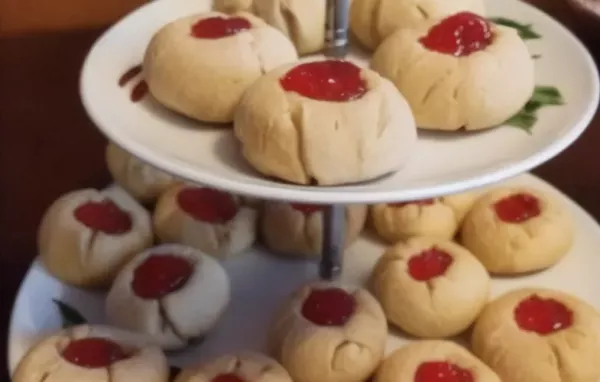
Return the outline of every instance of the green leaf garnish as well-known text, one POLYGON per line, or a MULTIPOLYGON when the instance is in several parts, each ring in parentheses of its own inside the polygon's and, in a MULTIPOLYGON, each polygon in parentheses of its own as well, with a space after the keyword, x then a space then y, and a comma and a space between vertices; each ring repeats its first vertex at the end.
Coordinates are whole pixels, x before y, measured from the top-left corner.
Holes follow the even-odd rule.
POLYGON ((519 112, 504 123, 506 125, 512 126, 523 130, 530 134, 533 127, 538 120, 537 113, 542 107, 549 106, 563 105, 564 101, 560 92, 557 88, 549 86, 536 86, 533 94, 531 98, 519 112))
POLYGON ((538 39, 542 36, 532 30, 532 24, 523 24, 513 20, 507 18, 501 17, 491 18, 490 19, 493 23, 516 29, 523 40, 538 39))
POLYGON ((62 319, 62 327, 67 328, 78 325, 87 323, 87 321, 77 310, 65 303, 57 299, 53 299, 53 301, 56 305, 58 309, 62 319))

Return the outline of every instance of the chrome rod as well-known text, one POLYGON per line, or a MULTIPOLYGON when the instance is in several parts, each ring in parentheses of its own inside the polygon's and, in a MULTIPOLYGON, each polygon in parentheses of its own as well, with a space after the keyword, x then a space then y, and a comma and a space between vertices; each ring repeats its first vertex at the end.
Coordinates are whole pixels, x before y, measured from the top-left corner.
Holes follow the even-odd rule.
POLYGON ((326 0, 326 39, 325 44, 326 46, 325 55, 342 58, 347 54, 348 41, 349 15, 350 0, 326 0))
POLYGON ((333 205, 327 207, 324 212, 323 221, 323 234, 320 269, 320 278, 327 280, 334 280, 340 277, 342 269, 344 246, 346 217, 345 215, 346 211, 344 205, 333 205))

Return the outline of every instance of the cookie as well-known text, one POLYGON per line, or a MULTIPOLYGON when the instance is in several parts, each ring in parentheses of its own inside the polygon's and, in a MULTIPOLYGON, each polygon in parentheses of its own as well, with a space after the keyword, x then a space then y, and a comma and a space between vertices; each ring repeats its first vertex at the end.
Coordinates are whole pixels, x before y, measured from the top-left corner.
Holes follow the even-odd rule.
POLYGON ((175 244, 157 246, 140 253, 120 272, 106 298, 106 312, 108 320, 112 325, 146 335, 152 343, 169 350, 180 349, 203 338, 215 326, 229 304, 230 296, 230 281, 223 267, 214 259, 192 248, 175 244))
POLYGON ((414 237, 405 242, 401 242, 388 249, 378 261, 372 272, 370 281, 371 289, 383 308, 388 321, 410 334, 422 338, 440 338, 454 336, 466 330, 475 320, 487 302, 490 286, 490 277, 481 263, 466 249, 450 241, 424 237, 414 237))
MULTIPOLYGON (((260 229, 262 242, 269 249, 284 256, 318 258, 322 252, 323 229, 324 205, 317 205, 280 202, 265 202, 260 221, 260 229)), ((345 227, 344 244, 346 249, 356 240, 364 227, 367 213, 367 207, 363 205, 347 205, 345 209, 345 227)))
POLYGON ((407 100, 413 112, 418 126, 423 129, 451 131, 463 130, 480 130, 500 125, 519 112, 529 100, 535 89, 534 62, 526 45, 520 37, 516 29, 495 24, 471 12, 462 12, 444 18, 429 28, 409 29, 398 29, 379 46, 372 57, 371 68, 392 81, 407 100))
POLYGON ((594 308, 577 298, 556 290, 529 288, 509 292, 490 303, 484 310, 474 326, 472 336, 472 348, 474 353, 496 371, 503 381, 518 382, 571 382, 598 381, 600 377, 600 365, 597 361, 600 357, 600 315, 594 308))
POLYGON ((488 192, 479 200, 465 219, 461 230, 460 239, 463 245, 477 257, 491 273, 504 274, 518 274, 541 270, 552 266, 567 254, 573 243, 574 229, 571 217, 565 207, 552 197, 535 189, 527 187, 501 187, 488 192))
POLYGON ((100 288, 109 287, 119 270, 137 253, 152 245, 153 236, 150 215, 140 204, 123 192, 104 190, 84 189, 67 193, 55 201, 45 212, 38 231, 38 244, 41 261, 49 273, 64 282, 75 286, 87 288, 100 288))
POLYGON ((154 211, 153 222, 156 235, 162 243, 179 243, 193 247, 217 258, 224 258, 237 255, 249 249, 255 241, 256 235, 256 224, 258 213, 256 209, 243 203, 240 198, 221 191, 203 187, 181 184, 170 188, 158 201, 154 211))
POLYGON ((346 286, 336 283, 319 282, 303 286, 284 303, 271 326, 269 338, 271 351, 287 370, 295 382, 361 382, 367 379, 375 369, 382 358, 387 337, 387 327, 384 314, 379 304, 367 291, 357 287, 346 286))
POLYGON ((349 61, 328 59, 324 60, 319 59, 281 67, 268 73, 255 82, 244 95, 236 111, 234 121, 234 131, 241 143, 243 155, 256 170, 265 175, 296 184, 337 185, 370 180, 399 170, 406 164, 414 151, 417 138, 413 116, 402 95, 396 91, 391 83, 369 69, 360 68, 349 61))
POLYGON ((242 12, 229 15, 218 12, 208 12, 178 19, 161 28, 152 38, 146 50, 143 62, 143 73, 152 96, 164 106, 191 118, 206 122, 219 123, 230 123, 233 119, 233 114, 242 94, 252 83, 266 72, 281 65, 297 61, 297 53, 293 45, 282 33, 251 14, 242 12))

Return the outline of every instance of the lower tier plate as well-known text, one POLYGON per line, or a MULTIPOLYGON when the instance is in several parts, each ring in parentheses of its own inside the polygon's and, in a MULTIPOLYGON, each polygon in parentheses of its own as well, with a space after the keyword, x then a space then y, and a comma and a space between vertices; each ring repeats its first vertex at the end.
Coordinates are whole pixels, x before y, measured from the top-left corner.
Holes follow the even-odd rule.
MULTIPOLYGON (((317 277, 318 264, 313 261, 292 260, 274 256, 258 247, 224 263, 232 282, 231 304, 217 328, 207 336, 205 342, 169 357, 173 366, 183 366, 202 358, 238 350, 264 350, 267 328, 278 304, 291 292, 302 284, 317 277)), ((58 299, 75 308, 91 324, 105 324, 104 295, 81 290, 66 285, 50 276, 37 260, 32 265, 21 286, 13 309, 9 331, 8 354, 8 363, 11 374, 26 350, 41 336, 61 329, 61 316, 52 299, 58 299)), ((492 296, 517 288, 529 286, 554 288, 576 295, 600 310, 600 298, 597 272, 600 267, 600 257, 596 254, 600 245, 600 226, 580 207, 549 184, 529 174, 525 174, 506 182, 534 187, 557 198, 566 205, 574 219, 576 232, 574 245, 569 253, 557 266, 542 273, 518 278, 495 278, 492 282, 492 296)), ((382 253, 384 246, 375 239, 363 236, 346 252, 343 278, 346 282, 364 284, 375 262, 382 253)), ((387 346, 388 352, 410 341, 397 332, 391 331, 387 346)))

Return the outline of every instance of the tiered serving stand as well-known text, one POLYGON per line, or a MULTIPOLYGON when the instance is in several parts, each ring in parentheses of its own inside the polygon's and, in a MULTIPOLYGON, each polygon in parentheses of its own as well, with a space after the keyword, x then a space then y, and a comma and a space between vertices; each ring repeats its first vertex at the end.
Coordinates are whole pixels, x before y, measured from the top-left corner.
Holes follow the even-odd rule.
MULTIPOLYGON (((269 255, 259 248, 223 262, 232 279, 232 303, 221 324, 202 344, 170 357, 173 364, 180 366, 204 356, 243 349, 263 350, 264 339, 269 320, 276 306, 285 296, 304 282, 319 277, 329 279, 340 277, 350 283, 364 283, 373 265, 382 252, 383 246, 374 239, 362 238, 343 254, 341 247, 344 218, 343 204, 399 202, 439 196, 492 185, 502 181, 535 187, 562 199, 574 216, 577 231, 575 243, 569 255, 557 266, 545 272, 517 279, 494 279, 492 287, 493 296, 527 284, 561 289, 579 296, 600 309, 600 296, 595 291, 600 258, 593 253, 600 245, 600 227, 578 206, 550 185, 528 174, 519 175, 547 161, 568 147, 584 130, 592 119, 598 105, 600 89, 596 67, 585 47, 565 28, 539 10, 517 0, 487 0, 489 16, 519 20, 532 26, 542 38, 528 42, 531 52, 539 57, 536 66, 536 83, 558 87, 565 101, 564 105, 543 109, 531 133, 505 126, 482 132, 445 134, 420 132, 417 154, 406 168, 397 173, 371 182, 335 187, 313 187, 285 184, 265 178, 254 172, 241 156, 231 129, 199 124, 166 110, 149 97, 138 103, 129 102, 129 88, 120 88, 116 83, 125 70, 140 63, 147 43, 157 28, 179 17, 210 10, 211 0, 157 0, 138 9, 113 26, 95 43, 84 64, 81 76, 81 96, 86 109, 98 127, 108 138, 143 160, 167 172, 196 183, 255 198, 327 204, 323 255, 320 265, 310 261, 294 261, 269 255)), ((47 332, 60 329, 60 317, 51 300, 55 298, 68 302, 92 323, 104 324, 103 296, 69 287, 52 278, 36 261, 24 281, 15 304, 9 334, 9 366, 12 371, 22 355, 35 339, 47 332)), ((345 13, 333 5, 330 9, 334 27, 343 27, 332 39, 333 43, 344 40, 345 13)), ((346 58, 364 66, 368 65, 368 54, 351 45, 346 58)), ((391 331, 388 351, 410 341, 400 333, 391 331)), ((128 197, 121 189, 113 188, 114 197, 128 197)))

